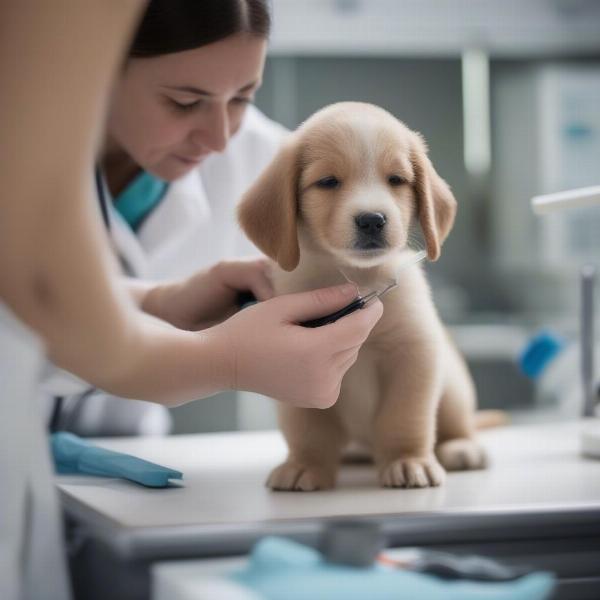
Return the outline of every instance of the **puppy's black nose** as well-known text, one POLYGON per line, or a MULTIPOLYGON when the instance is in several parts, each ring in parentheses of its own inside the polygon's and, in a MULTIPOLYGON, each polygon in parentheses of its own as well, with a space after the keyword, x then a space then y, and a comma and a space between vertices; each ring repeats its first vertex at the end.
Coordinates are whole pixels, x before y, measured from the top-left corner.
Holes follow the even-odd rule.
POLYGON ((355 222, 358 228, 362 233, 371 234, 380 234, 386 222, 385 214, 379 213, 364 212, 366 213, 361 213, 355 217, 355 222))

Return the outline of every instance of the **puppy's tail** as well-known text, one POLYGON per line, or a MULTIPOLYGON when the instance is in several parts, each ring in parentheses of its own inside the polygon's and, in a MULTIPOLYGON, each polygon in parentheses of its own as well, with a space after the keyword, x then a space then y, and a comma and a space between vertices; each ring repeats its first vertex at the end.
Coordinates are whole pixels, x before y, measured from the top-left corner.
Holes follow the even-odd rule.
POLYGON ((475 413, 475 425, 477 430, 492 428, 506 425, 510 423, 510 418, 507 412, 500 410, 480 410, 475 413))

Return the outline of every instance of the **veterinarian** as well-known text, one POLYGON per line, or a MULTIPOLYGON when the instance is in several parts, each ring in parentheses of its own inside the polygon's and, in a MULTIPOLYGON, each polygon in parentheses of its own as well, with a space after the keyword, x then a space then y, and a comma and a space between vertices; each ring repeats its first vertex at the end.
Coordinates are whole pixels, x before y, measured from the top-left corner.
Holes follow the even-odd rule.
MULTIPOLYGON (((135 149, 114 138, 108 146, 99 128, 119 87, 119 77, 135 74, 133 61, 123 64, 122 58, 141 6, 137 1, 92 0, 82 3, 13 2, 0 7, 0 83, 3 99, 0 109, 0 130, 7 141, 0 146, 0 178, 4 188, 0 203, 0 505, 0 595, 3 600, 69 598, 58 508, 39 400, 39 390, 47 359, 94 385, 115 395, 171 404, 202 398, 224 389, 246 389, 281 398, 283 402, 326 408, 338 398, 340 382, 383 310, 378 302, 326 328, 306 329, 296 323, 339 309, 357 293, 351 285, 268 299, 200 332, 186 331, 226 317, 233 310, 235 293, 248 288, 261 299, 271 295, 260 260, 207 270, 171 285, 129 285, 123 281, 106 236, 92 180, 93 166, 99 154, 109 189, 115 184, 105 164, 120 147, 133 163, 168 182, 187 175, 202 152, 219 149, 228 135, 213 147, 199 133, 203 123, 231 121, 228 107, 241 88, 233 62, 228 86, 212 90, 207 109, 181 120, 176 136, 165 109, 162 132, 153 139, 155 112, 135 149), (165 141, 163 156, 159 145, 144 145, 151 139, 165 141)), ((240 58, 257 67, 249 83, 262 73, 266 39, 251 32, 248 19, 249 1, 243 1, 240 58)), ((175 86, 196 84, 194 72, 178 71, 172 64, 169 73, 175 86)), ((158 58, 138 59, 141 71, 158 58)), ((140 118, 148 106, 137 104, 140 118)), ((114 114, 109 108, 108 131, 114 114)))

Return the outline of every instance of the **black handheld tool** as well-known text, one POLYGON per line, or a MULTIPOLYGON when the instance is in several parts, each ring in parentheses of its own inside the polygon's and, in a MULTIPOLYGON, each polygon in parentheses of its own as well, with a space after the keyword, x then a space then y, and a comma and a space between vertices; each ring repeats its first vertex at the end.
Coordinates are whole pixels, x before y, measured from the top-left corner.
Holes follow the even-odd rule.
MULTIPOLYGON (((335 312, 325 316, 306 321, 300 323, 301 326, 312 328, 319 327, 334 322, 343 317, 365 307, 373 299, 381 294, 375 291, 363 296, 359 296, 353 300, 350 304, 335 312)), ((242 309, 256 303, 256 299, 250 291, 239 292, 236 301, 237 305, 242 309)))
MULTIPOLYGON (((320 327, 334 322, 345 316, 365 307, 369 302, 382 295, 390 289, 395 286, 395 282, 386 288, 381 292, 375 291, 369 293, 364 296, 358 296, 350 303, 341 309, 324 316, 299 323, 302 326, 312 328, 320 327)), ((250 291, 240 292, 237 297, 237 305, 242 309, 248 306, 256 303, 256 299, 250 291)))
POLYGON ((346 306, 333 313, 314 319, 306 321, 300 323, 301 326, 313 328, 333 323, 341 318, 350 314, 357 310, 362 309, 373 300, 382 296, 397 285, 397 280, 393 280, 381 291, 373 291, 363 296, 359 296, 346 306))
POLYGON ((369 302, 380 295, 378 291, 373 291, 363 297, 360 295, 347 305, 335 312, 324 316, 299 323, 302 326, 312 328, 320 327, 334 322, 345 316, 365 307, 369 302))

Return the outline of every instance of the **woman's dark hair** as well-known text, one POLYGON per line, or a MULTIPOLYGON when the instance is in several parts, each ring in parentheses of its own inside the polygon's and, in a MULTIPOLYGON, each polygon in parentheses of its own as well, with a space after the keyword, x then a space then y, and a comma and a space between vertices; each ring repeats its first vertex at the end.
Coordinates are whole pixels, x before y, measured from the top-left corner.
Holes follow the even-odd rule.
POLYGON ((129 53, 129 57, 150 57, 193 49, 215 42, 235 34, 244 32, 261 37, 268 38, 271 24, 267 0, 150 0, 135 34, 129 53))

